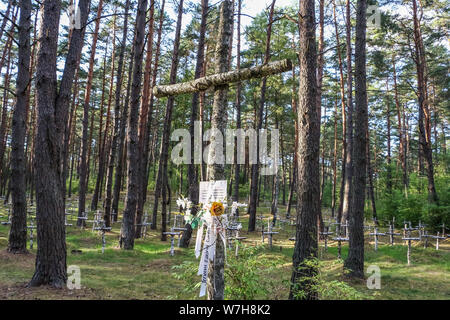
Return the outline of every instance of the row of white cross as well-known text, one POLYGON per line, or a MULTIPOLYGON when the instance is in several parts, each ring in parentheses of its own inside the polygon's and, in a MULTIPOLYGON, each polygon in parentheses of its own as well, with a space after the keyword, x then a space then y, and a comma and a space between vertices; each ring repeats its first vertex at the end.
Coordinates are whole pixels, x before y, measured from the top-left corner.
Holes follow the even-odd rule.
MULTIPOLYGON (((439 250, 440 240, 444 240, 448 238, 445 233, 445 224, 441 225, 443 233, 437 232, 437 235, 432 235, 424 228, 427 226, 419 222, 418 227, 412 227, 411 221, 405 221, 404 224, 402 241, 408 242, 408 251, 407 255, 408 265, 410 264, 412 241, 424 241, 424 248, 428 248, 429 239, 436 239, 435 249, 439 250), (418 237, 413 237, 411 233, 418 230, 418 237)), ((331 239, 338 242, 338 258, 341 258, 341 254, 342 242, 348 242, 348 222, 344 224, 334 221, 328 221, 320 235, 324 241, 325 249, 327 251, 329 235, 337 234, 331 239), (335 226, 335 232, 330 231, 331 226, 335 226)), ((105 232, 111 231, 112 227, 107 227, 102 215, 101 211, 97 210, 94 214, 93 220, 88 220, 88 216, 87 212, 82 216, 75 219, 92 223, 92 232, 97 231, 102 233, 102 253, 104 253, 106 243, 105 232)), ((373 228, 373 232, 368 234, 374 237, 374 248, 377 252, 379 243, 379 237, 386 236, 390 237, 390 246, 394 245, 394 237, 402 234, 396 233, 394 227, 395 219, 393 222, 389 222, 389 229, 385 232, 379 232, 378 224, 375 220, 373 226, 365 224, 364 228, 369 230, 373 228)), ((164 233, 171 237, 171 244, 170 255, 173 256, 175 247, 175 237, 178 237, 178 246, 180 246, 181 234, 187 230, 183 224, 183 215, 174 215, 174 223, 169 232, 164 233), (178 219, 181 218, 181 223, 178 219)), ((269 218, 267 224, 267 229, 265 229, 264 216, 257 216, 261 230, 262 242, 263 244, 268 237, 269 248, 272 249, 273 245, 273 236, 278 234, 269 218)), ((233 216, 233 221, 227 229, 228 246, 231 250, 233 239, 236 243, 236 249, 235 254, 238 254, 239 243, 247 237, 240 237, 239 232, 240 228, 237 228, 238 220, 233 216)), ((33 207, 29 207, 28 212, 30 223, 27 227, 30 233, 30 249, 33 249, 34 238, 33 231, 37 228, 34 223, 35 219, 33 207)), ((146 212, 141 223, 143 239, 146 238, 148 227, 153 224, 148 221, 148 215, 146 212)), ((73 215, 75 209, 69 209, 65 215, 65 225, 70 227, 74 225, 68 221, 67 217, 73 215)), ((293 225, 291 220, 278 218, 277 221, 281 229, 283 229, 283 224, 293 225)), ((1 225, 11 225, 11 210, 8 205, 7 217, 7 221, 1 222, 1 225)), ((118 215, 113 211, 111 220, 114 224, 114 216, 118 215)), ((295 241, 295 236, 288 240, 295 241)))

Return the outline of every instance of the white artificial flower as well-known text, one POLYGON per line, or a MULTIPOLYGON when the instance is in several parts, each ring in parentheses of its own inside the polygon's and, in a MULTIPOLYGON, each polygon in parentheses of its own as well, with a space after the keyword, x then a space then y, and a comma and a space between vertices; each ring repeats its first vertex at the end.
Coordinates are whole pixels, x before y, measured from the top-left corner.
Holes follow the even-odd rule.
POLYGON ((185 204, 184 199, 180 199, 179 197, 176 202, 178 207, 182 207, 184 210, 184 206, 185 204))

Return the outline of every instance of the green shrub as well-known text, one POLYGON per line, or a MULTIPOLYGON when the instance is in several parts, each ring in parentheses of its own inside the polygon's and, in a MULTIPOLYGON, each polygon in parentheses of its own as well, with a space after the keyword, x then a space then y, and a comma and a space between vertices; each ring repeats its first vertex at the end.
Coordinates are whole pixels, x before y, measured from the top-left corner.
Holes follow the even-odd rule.
POLYGON ((315 274, 309 277, 304 277, 295 284, 296 288, 294 297, 297 299, 303 299, 307 296, 307 292, 315 292, 320 300, 361 300, 366 298, 365 296, 349 285, 345 282, 337 280, 332 280, 330 281, 325 279, 320 271, 323 266, 326 262, 324 261, 320 261, 316 258, 311 258, 304 262, 303 266, 299 266, 299 271, 311 268, 318 271, 315 274))
MULTIPOLYGON (((228 300, 252 300, 266 296, 270 291, 271 286, 274 284, 269 277, 263 277, 264 274, 270 272, 276 266, 279 261, 273 257, 266 256, 263 251, 263 247, 250 247, 244 246, 239 248, 239 254, 236 258, 233 251, 227 251, 227 259, 225 269, 225 298, 228 300)), ((198 268, 198 261, 193 262, 187 261, 177 266, 171 267, 174 271, 173 276, 177 279, 185 281, 185 285, 181 293, 188 295, 192 295, 193 299, 197 296, 201 285, 200 278, 197 274, 198 268)), ((180 293, 171 298, 178 298, 182 295, 180 293)))

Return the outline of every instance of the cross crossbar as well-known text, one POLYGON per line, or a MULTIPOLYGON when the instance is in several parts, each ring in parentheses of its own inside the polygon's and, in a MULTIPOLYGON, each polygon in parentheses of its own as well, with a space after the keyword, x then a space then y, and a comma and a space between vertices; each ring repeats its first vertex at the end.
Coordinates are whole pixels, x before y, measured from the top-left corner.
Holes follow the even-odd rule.
POLYGON ((161 86, 155 86, 152 93, 158 98, 183 94, 192 93, 200 91, 204 91, 213 86, 219 86, 240 81, 264 77, 292 70, 293 66, 291 60, 286 59, 252 67, 223 73, 215 74, 203 77, 187 82, 161 86))

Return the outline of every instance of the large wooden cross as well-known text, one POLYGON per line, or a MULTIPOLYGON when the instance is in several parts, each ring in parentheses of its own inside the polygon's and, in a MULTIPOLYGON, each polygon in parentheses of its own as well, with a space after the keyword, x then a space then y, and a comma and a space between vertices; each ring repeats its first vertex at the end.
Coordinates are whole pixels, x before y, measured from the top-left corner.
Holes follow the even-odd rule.
MULTIPOLYGON (((288 59, 248 68, 232 71, 228 71, 229 68, 228 57, 230 42, 233 31, 233 14, 231 1, 225 0, 220 4, 220 12, 219 33, 217 39, 217 44, 215 50, 215 74, 196 79, 192 81, 170 85, 158 86, 154 87, 153 92, 157 98, 197 92, 206 90, 212 87, 214 88, 214 98, 211 128, 218 130, 224 135, 227 123, 227 96, 229 84, 246 80, 265 77, 272 75, 281 73, 292 70, 292 62, 288 59)), ((224 300, 224 264, 225 260, 224 247, 222 241, 216 241, 216 251, 214 261, 209 263, 207 292, 209 300, 224 300)), ((208 157, 207 179, 213 181, 226 180, 225 175, 225 165, 213 163, 212 159, 215 159, 214 137, 212 137, 211 145, 208 157)))

